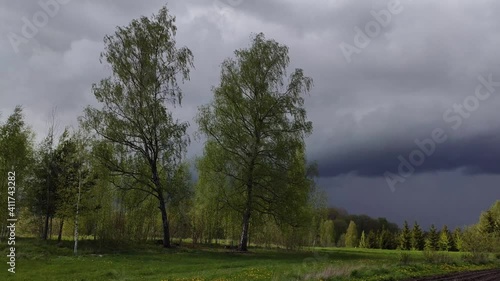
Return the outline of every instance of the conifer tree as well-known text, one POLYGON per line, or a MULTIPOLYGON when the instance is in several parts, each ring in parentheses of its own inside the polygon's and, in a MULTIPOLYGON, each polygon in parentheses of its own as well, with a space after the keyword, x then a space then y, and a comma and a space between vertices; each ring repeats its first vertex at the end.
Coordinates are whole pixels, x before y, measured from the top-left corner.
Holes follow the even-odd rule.
POLYGON ((494 216, 491 210, 487 210, 487 211, 482 213, 478 224, 479 228, 479 231, 484 234, 487 234, 494 233, 496 229, 496 224, 494 216))
POLYGON ((368 248, 373 248, 371 249, 377 248, 378 244, 378 240, 376 232, 372 230, 370 230, 368 234, 368 239, 367 237, 368 243, 368 248))
POLYGON ((412 249, 415 250, 419 250, 419 251, 423 250, 425 245, 425 241, 423 233, 418 223, 415 220, 411 235, 411 241, 412 249))
POLYGON ((451 249, 452 243, 451 235, 446 225, 444 225, 442 229, 441 233, 439 237, 439 250, 444 251, 448 251, 451 249))
POLYGON ((439 234, 437 230, 434 225, 435 224, 432 224, 426 239, 426 246, 425 244, 426 249, 430 250, 435 251, 439 249, 439 234))
POLYGON ((399 248, 402 250, 410 250, 411 248, 411 234, 407 221, 404 221, 403 229, 400 235, 399 240, 399 248))
POLYGON ((461 228, 456 228, 453 232, 452 237, 453 235, 453 251, 461 251, 462 247, 462 232, 461 228))
POLYGON ((397 237, 394 235, 384 226, 377 236, 378 242, 378 248, 381 249, 393 249, 397 248, 397 241, 395 241, 397 237))

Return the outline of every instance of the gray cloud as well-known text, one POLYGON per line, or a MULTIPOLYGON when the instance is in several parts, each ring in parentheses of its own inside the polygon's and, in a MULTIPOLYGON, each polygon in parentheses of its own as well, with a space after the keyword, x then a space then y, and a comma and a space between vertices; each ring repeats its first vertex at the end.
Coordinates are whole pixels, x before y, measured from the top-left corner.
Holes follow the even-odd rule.
MULTIPOLYGON (((468 202, 470 207, 454 206, 470 196, 468 185, 491 185, 499 171, 495 164, 500 160, 500 154, 496 144, 500 134, 498 123, 499 89, 463 122, 459 129, 454 130, 442 119, 445 111, 474 93, 478 76, 493 75, 495 81, 500 81, 500 40, 498 36, 500 3, 495 0, 442 2, 401 0, 402 12, 392 17, 389 25, 348 63, 339 47, 342 42, 354 44, 355 27, 364 28, 373 18, 371 12, 386 9, 388 1, 317 1, 313 3, 295 0, 253 1, 212 1, 189 0, 169 2, 168 6, 177 19, 179 45, 187 45, 194 52, 196 69, 183 87, 185 95, 183 107, 175 110, 176 117, 191 122, 190 134, 197 130, 193 119, 198 106, 211 100, 211 87, 218 83, 220 63, 236 49, 249 46, 249 34, 260 32, 290 47, 291 67, 302 67, 306 74, 314 78, 315 88, 306 101, 309 116, 314 124, 314 133, 307 141, 309 159, 318 161, 322 177, 321 181, 331 194, 331 202, 357 212, 388 214, 394 212, 411 217, 419 208, 410 209, 397 202, 406 196, 405 190, 410 186, 424 198, 438 191, 443 195, 451 190, 450 183, 463 192, 462 199, 447 203, 450 209, 475 214, 488 206, 493 193, 477 191, 477 202, 468 202), (406 156, 416 148, 414 140, 428 138, 434 128, 443 128, 449 139, 438 148, 393 195, 387 187, 371 190, 367 198, 377 198, 372 206, 359 205, 355 199, 375 182, 385 185, 384 171, 397 171, 399 155, 406 156), (433 191, 425 187, 440 179, 450 184, 439 186, 433 191), (342 180, 342 192, 333 187, 342 180)), ((164 2, 155 0, 137 1, 68 1, 27 43, 21 44, 18 53, 14 52, 8 35, 12 33, 21 34, 24 16, 29 19, 42 8, 35 2, 8 1, 0 13, 0 62, 9 67, 0 68, 0 110, 4 118, 18 103, 24 106, 28 121, 36 132, 39 140, 45 134, 47 115, 56 105, 61 125, 76 125, 76 118, 87 104, 96 104, 89 87, 109 74, 109 69, 99 63, 99 54, 103 49, 102 38, 120 25, 126 25, 131 19, 157 12, 164 2)), ((203 142, 194 140, 187 154, 190 158, 201 154, 203 142)), ((432 214, 421 218, 432 221, 432 214)), ((469 219, 457 223, 471 223, 469 219)))

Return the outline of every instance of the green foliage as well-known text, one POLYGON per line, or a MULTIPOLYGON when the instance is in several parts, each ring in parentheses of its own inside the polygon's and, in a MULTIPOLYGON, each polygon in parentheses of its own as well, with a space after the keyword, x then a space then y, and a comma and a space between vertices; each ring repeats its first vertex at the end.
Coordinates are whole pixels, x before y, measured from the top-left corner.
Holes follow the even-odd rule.
MULTIPOLYGON (((303 279, 308 276, 324 279, 350 277, 366 280, 400 280, 403 275, 418 269, 455 268, 450 254, 435 251, 462 250, 465 263, 490 264, 489 253, 500 253, 500 201, 481 214, 477 225, 451 233, 445 225, 440 233, 432 226, 426 238, 416 221, 411 232, 406 221, 400 234, 398 227, 384 218, 373 219, 365 215, 354 215, 337 208, 326 209, 326 197, 316 186, 317 167, 306 163, 305 138, 312 133, 312 124, 307 118, 303 97, 312 88, 312 81, 300 68, 288 75, 286 71, 289 65, 288 48, 259 34, 255 35, 249 48, 237 50, 234 57, 222 62, 220 84, 213 89, 214 99, 200 109, 196 121, 207 140, 203 156, 195 162, 199 172, 198 183, 191 183, 190 165, 183 161, 189 141, 187 133, 188 123, 174 119, 170 108, 181 104, 183 94, 177 81, 189 79, 194 55, 185 47, 177 49, 175 19, 164 6, 157 15, 134 20, 127 26, 118 28, 113 35, 104 37, 105 49, 100 58, 112 68, 113 75, 93 85, 92 90, 101 107, 87 107, 81 124, 92 139, 65 130, 57 143, 53 126, 40 145, 34 150, 32 130, 25 124, 21 107, 16 107, 13 114, 0 124, 0 181, 5 182, 6 171, 16 170, 17 195, 23 199, 19 201, 19 233, 43 236, 45 244, 21 245, 20 257, 30 261, 30 271, 23 271, 28 281, 53 272, 60 279, 67 278, 68 272, 84 269, 81 279, 95 280, 132 278, 145 279, 168 276, 194 279, 205 273, 208 280, 221 276, 231 279, 270 279, 276 271, 283 270, 284 280, 303 279), (327 257, 315 258, 315 266, 296 271, 311 254, 307 252, 276 252, 256 247, 252 256, 222 253, 222 248, 206 249, 198 243, 231 245, 240 238, 240 250, 246 250, 250 238, 253 245, 299 250, 300 245, 355 247, 363 249, 320 249, 328 253, 327 257), (123 239, 129 245, 141 240, 141 250, 126 261, 114 255, 99 260, 95 254, 129 251, 136 253, 136 249, 118 247, 123 239), (69 257, 68 236, 76 229, 83 237, 80 260, 69 257), (167 256, 150 242, 163 235, 164 246, 169 246, 173 236, 181 245, 167 256), (413 252, 369 251, 364 248, 422 250, 429 249, 422 254, 413 252), (58 228, 63 239, 56 248, 50 236, 58 228), (333 260, 344 260, 351 263, 339 268, 331 264, 329 254, 333 260), (362 268, 357 264, 368 259, 374 261, 373 268, 362 268), (152 268, 144 269, 136 259, 148 261, 152 268), (183 238, 196 244, 183 247, 183 238), (164 266, 165 262, 177 264, 174 269, 164 266), (424 260, 433 265, 413 265, 424 260), (432 267, 444 263, 450 266, 432 267), (394 271, 401 275, 389 275, 394 271), (196 260, 191 259, 196 251, 196 260)), ((4 226, 7 214, 0 211, 0 218, 4 226)), ((0 200, 6 201, 5 192, 0 192, 0 200)), ((1 227, 0 238, 5 237, 5 228, 1 227)))
POLYGON ((0 124, 0 167, 2 170, 2 177, 7 171, 14 170, 18 171, 19 175, 16 175, 16 181, 20 183, 27 178, 27 173, 30 167, 30 163, 33 159, 33 141, 34 135, 30 127, 25 124, 22 106, 16 106, 13 113, 9 116, 4 124, 0 124))
POLYGON ((418 251, 424 250, 425 245, 425 241, 424 234, 419 225, 417 222, 414 222, 414 224, 411 235, 411 241, 412 249, 415 250, 420 250, 418 251))
POLYGON ((385 227, 383 227, 381 231, 377 233, 377 240, 378 244, 377 245, 379 249, 396 249, 397 247, 396 234, 391 232, 385 227))
POLYGON ((8 216, 7 207, 8 196, 16 198, 16 217, 18 218, 20 209, 31 206, 27 200, 17 200, 19 198, 26 198, 32 177, 33 162, 34 154, 33 141, 34 135, 29 126, 25 124, 22 107, 16 106, 13 113, 8 117, 4 124, 0 123, 0 182, 2 186, 0 193, 0 199, 3 205, 0 214, 1 225, 0 234, 0 239, 5 237, 7 233, 5 225, 8 216), (15 195, 12 190, 7 188, 8 172, 15 172, 15 195))
POLYGON ((473 254, 485 253, 493 251, 495 247, 498 243, 497 237, 490 234, 486 234, 482 233, 482 232, 478 226, 471 226, 463 230, 461 238, 461 242, 462 246, 461 250, 465 252, 469 252, 473 254))
MULTIPOLYGON (((350 220, 345 220, 343 217, 342 219, 338 218, 333 220, 334 221, 335 233, 342 234, 346 233, 350 220)), ((337 240, 341 237, 339 236, 338 235, 337 240)))
POLYGON ((495 233, 497 229, 497 224, 492 211, 491 210, 487 210, 481 214, 480 219, 478 224, 479 230, 483 233, 487 234, 491 233, 495 233))
POLYGON ((346 247, 351 247, 349 248, 357 247, 359 243, 358 242, 358 238, 357 227, 353 220, 351 221, 348 227, 345 237, 345 241, 346 247))
POLYGON ((489 209, 481 214, 478 224, 478 229, 481 233, 486 234, 490 234, 500 238, 500 200, 497 200, 489 209))
POLYGON ((150 19, 145 16, 133 21, 127 26, 118 28, 114 35, 104 37, 105 51, 100 56, 110 64, 113 71, 113 76, 93 85, 92 90, 101 108, 86 107, 82 122, 83 126, 96 134, 99 139, 104 143, 95 154, 101 162, 114 176, 111 180, 115 186, 123 190, 139 190, 150 196, 157 198, 162 217, 164 247, 170 247, 169 221, 167 215, 167 204, 178 192, 177 173, 181 171, 180 164, 189 142, 186 132, 189 123, 175 120, 166 105, 174 106, 181 103, 182 92, 177 82, 177 75, 184 80, 189 78, 190 69, 193 65, 193 55, 187 47, 177 49, 175 39, 176 32, 175 17, 169 15, 167 8, 163 7, 159 12, 150 19))
POLYGON ((467 252, 463 254, 462 255, 462 260, 467 263, 472 264, 478 265, 487 264, 491 262, 491 261, 488 254, 484 252, 473 252, 471 253, 467 252))
POLYGON ((369 248, 368 241, 367 237, 365 235, 365 231, 362 231, 361 237, 359 243, 359 248, 369 248))
POLYGON ((496 201, 489 209, 480 215, 479 221, 476 225, 466 228, 463 232, 460 239, 461 249, 459 250, 470 252, 474 259, 474 255, 478 257, 478 260, 481 260, 481 255, 485 253, 500 253, 500 232, 498 227, 500 220, 500 201, 496 201))
POLYGON ((337 247, 346 247, 346 234, 344 233, 342 234, 341 234, 336 244, 337 247))
MULTIPOLYGON (((40 218, 39 222, 42 223, 42 217, 46 222, 51 218, 55 216, 57 209, 57 186, 56 182, 57 176, 57 166, 55 162, 55 156, 50 138, 45 138, 43 142, 37 150, 35 158, 35 166, 33 170, 34 178, 32 182, 28 185, 29 191, 26 198, 29 203, 29 211, 35 216, 40 218)), ((40 227, 43 229, 41 235, 45 240, 47 237, 47 228, 45 224, 40 227)))
POLYGON ((345 210, 340 208, 330 207, 327 210, 327 214, 328 218, 334 221, 335 225, 335 233, 345 233, 349 224, 351 220, 355 222, 359 233, 363 231, 367 234, 371 231, 380 232, 383 228, 387 229, 390 233, 395 233, 399 232, 399 228, 397 224, 388 221, 384 218, 373 218, 366 215, 362 215, 350 214, 345 210))
POLYGON ((453 251, 462 251, 462 232, 461 228, 457 227, 453 232, 452 234, 453 238, 453 251))
POLYGON ((375 231, 371 230, 368 234, 367 240, 368 242, 368 248, 369 248, 373 249, 378 248, 378 242, 377 233, 375 231))
POLYGON ((320 235, 321 245, 325 247, 330 247, 334 245, 335 241, 334 222, 331 220, 326 220, 321 224, 320 235))
POLYGON ((223 184, 219 186, 204 180, 203 185, 214 186, 217 196, 223 198, 225 205, 241 215, 242 223, 240 250, 246 251, 251 218, 261 220, 270 215, 280 226, 300 227, 310 223, 309 201, 312 184, 309 169, 306 165, 304 138, 312 132, 312 124, 307 118, 302 95, 308 93, 312 86, 312 79, 304 75, 302 69, 297 69, 290 75, 288 85, 284 84, 287 68, 289 64, 288 48, 272 40, 266 40, 263 34, 258 34, 253 38, 251 48, 234 51, 236 59, 228 58, 221 65, 221 83, 213 89, 214 99, 208 104, 199 108, 199 112, 196 119, 201 133, 208 138, 199 169, 200 176, 204 179, 215 179, 223 184))
POLYGON ((38 146, 34 154, 33 166, 32 167, 33 179, 26 185, 27 189, 26 195, 27 209, 29 213, 32 217, 30 221, 31 227, 38 230, 36 234, 40 236, 45 240, 49 238, 49 221, 55 216, 58 205, 57 183, 58 169, 56 155, 54 151, 54 142, 55 112, 52 112, 52 120, 47 135, 38 146))
POLYGON ((437 230, 434 225, 435 224, 432 224, 428 233, 427 236, 426 242, 425 249, 431 251, 435 251, 439 250, 439 234, 437 230))
MULTIPOLYGON (((289 280, 404 280, 453 272, 478 270, 498 267, 498 264, 475 265, 450 263, 446 265, 425 263, 422 253, 405 251, 409 258, 410 264, 402 265, 397 252, 390 250, 350 249, 321 249, 320 258, 313 257, 310 251, 285 251, 262 249, 253 249, 251 254, 228 253, 220 248, 199 247, 192 249, 183 247, 169 250, 170 255, 152 243, 136 243, 132 241, 125 243, 110 242, 101 247, 98 241, 85 240, 81 242, 81 257, 72 257, 70 241, 65 241, 57 248, 55 241, 39 242, 33 239, 19 239, 19 244, 24 260, 29 263, 29 270, 19 270, 15 277, 21 280, 39 280, 41 276, 50 276, 50 280, 68 280, 68 276, 80 280, 111 280, 115 279, 142 280, 278 280, 282 281, 289 280)), ((448 253, 454 261, 460 257, 456 253, 448 253)), ((4 251, 7 245, 2 242, 0 250, 4 251)))
POLYGON ((455 262, 448 253, 440 252, 432 250, 427 249, 423 251, 423 255, 426 262, 433 264, 451 264, 455 262))
MULTIPOLYGON (((312 210, 311 221, 310 225, 308 229, 308 242, 307 244, 315 246, 321 244, 321 227, 323 226, 323 222, 327 219, 327 196, 324 190, 314 188, 315 190, 311 193, 310 200, 310 207, 312 210)), ((333 227, 332 232, 332 236, 333 240, 331 242, 332 246, 336 245, 336 240, 338 237, 337 233, 335 230, 335 225, 333 221, 332 222, 333 227)), ((316 184, 313 181, 312 184, 316 184)))
POLYGON ((407 220, 406 222, 405 220, 404 223, 402 231, 399 236, 399 248, 402 250, 410 250, 411 248, 411 242, 412 234, 410 231, 407 220))
POLYGON ((401 265, 407 265, 411 263, 412 259, 412 257, 410 253, 406 252, 399 252, 398 255, 398 260, 401 265))
POLYGON ((90 161, 88 151, 89 153, 88 140, 83 139, 81 134, 74 133, 72 134, 66 129, 61 136, 58 145, 54 151, 55 162, 57 173, 55 180, 58 200, 56 202, 57 206, 56 211, 56 215, 61 218, 70 217, 74 217, 76 210, 78 187, 81 181, 81 188, 80 192, 82 195, 80 199, 85 203, 80 205, 80 212, 85 212, 94 207, 92 203, 95 197, 90 197, 90 191, 94 186, 97 175, 92 174, 90 161))
POLYGON ((453 239, 450 232, 449 231, 447 226, 445 225, 444 225, 440 233, 439 240, 438 245, 439 243, 439 250, 442 251, 448 251, 452 248, 453 244, 453 239))

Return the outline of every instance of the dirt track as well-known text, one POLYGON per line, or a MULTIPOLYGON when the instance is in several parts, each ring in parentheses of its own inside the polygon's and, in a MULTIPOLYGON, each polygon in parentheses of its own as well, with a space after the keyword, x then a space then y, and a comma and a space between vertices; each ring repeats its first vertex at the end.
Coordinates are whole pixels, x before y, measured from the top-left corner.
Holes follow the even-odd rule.
POLYGON ((410 279, 406 281, 470 281, 500 281, 500 269, 494 269, 492 270, 487 270, 468 272, 456 273, 444 275, 421 278, 410 279))

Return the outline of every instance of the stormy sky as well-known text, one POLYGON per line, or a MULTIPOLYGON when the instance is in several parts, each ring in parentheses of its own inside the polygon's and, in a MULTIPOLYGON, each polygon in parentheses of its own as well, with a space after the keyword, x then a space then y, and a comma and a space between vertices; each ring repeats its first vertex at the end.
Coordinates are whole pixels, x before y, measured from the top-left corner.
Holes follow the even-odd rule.
MULTIPOLYGON (((329 194, 329 203, 355 213, 387 218, 399 224, 405 219, 419 222, 427 228, 432 222, 439 227, 445 224, 452 227, 474 223, 481 212, 500 199, 500 109, 500 16, 500 1, 478 1, 385 0, 379 1, 320 0, 314 1, 282 0, 253 1, 247 0, 169 1, 167 7, 177 18, 177 44, 191 48, 196 58, 190 81, 183 84, 184 96, 182 108, 174 112, 177 118, 191 123, 190 134, 198 130, 193 119, 198 107, 211 99, 211 87, 219 82, 219 64, 236 49, 250 46, 250 34, 260 32, 290 48, 291 70, 298 67, 314 79, 314 88, 306 100, 308 115, 314 126, 314 133, 307 139, 308 159, 318 163, 320 171, 319 183, 329 194)), ((0 13, 0 111, 3 119, 19 104, 23 106, 27 121, 36 133, 38 141, 46 134, 50 111, 56 106, 59 128, 77 124, 76 119, 87 104, 97 104, 90 90, 92 84, 110 75, 108 66, 99 63, 99 55, 103 48, 103 37, 114 32, 116 26, 127 25, 132 19, 155 13, 166 3, 162 1, 41 0, 37 1, 3 1, 0 13)), ((201 140, 192 142, 188 152, 189 159, 201 154, 203 144, 201 140)))

